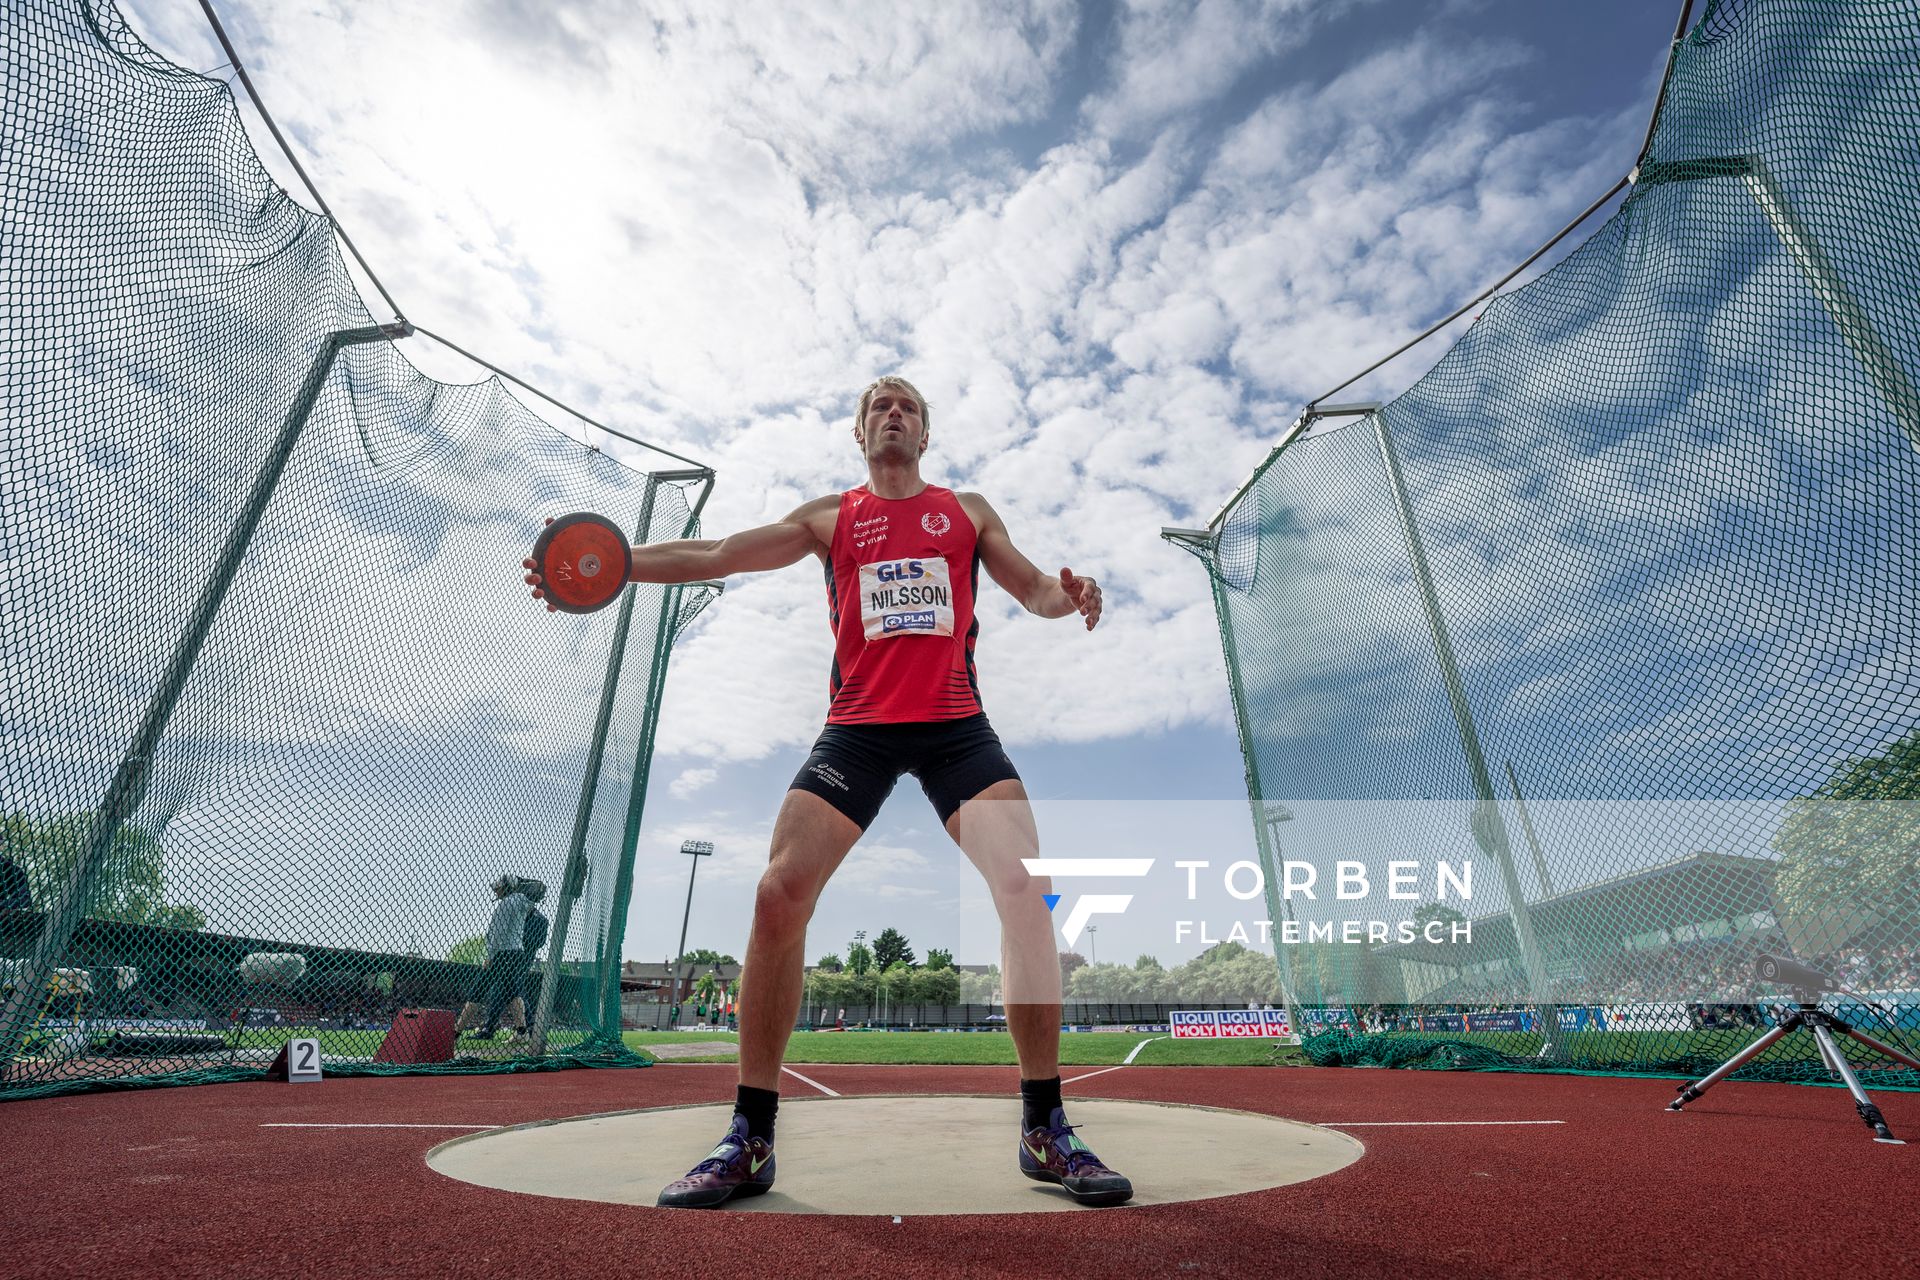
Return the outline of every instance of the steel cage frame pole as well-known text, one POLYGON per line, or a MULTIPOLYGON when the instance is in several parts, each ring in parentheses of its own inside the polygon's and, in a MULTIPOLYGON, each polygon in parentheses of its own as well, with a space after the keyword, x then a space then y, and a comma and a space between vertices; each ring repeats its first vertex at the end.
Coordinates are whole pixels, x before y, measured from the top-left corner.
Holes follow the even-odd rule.
POLYGON ((1223 643, 1238 736, 1243 756, 1244 771, 1258 854, 1263 868, 1264 894, 1273 940, 1270 944, 1291 1035, 1304 1036, 1296 1015, 1295 978, 1292 954, 1279 939, 1281 867, 1267 825, 1264 796, 1238 664, 1236 644, 1224 586, 1209 561, 1208 568, 1223 643))
POLYGON ((606 946, 611 953, 603 967, 600 1003, 602 1023, 613 1028, 617 1040, 620 1023, 620 941, 624 936, 628 903, 631 894, 637 839, 644 811, 646 785, 650 773, 651 739, 659 720, 659 702, 664 683, 667 653, 673 641, 671 620, 676 614, 685 588, 676 584, 664 591, 645 693, 646 700, 623 832, 621 856, 617 864, 606 946))
MULTIPOLYGON (((1279 823, 1291 820, 1291 810, 1282 804, 1262 800, 1263 820, 1271 846, 1271 854, 1266 856, 1274 872, 1282 877, 1281 884, 1283 891, 1285 862, 1280 840, 1279 823), (1276 808, 1285 812, 1286 817, 1279 817, 1272 811, 1276 808)), ((1296 1022, 1295 991, 1297 976, 1294 971, 1291 952, 1282 953, 1276 944, 1276 961, 1281 953, 1287 957, 1281 964, 1283 1007, 1286 1011, 1290 1035, 1305 1036, 1301 1026, 1296 1022)), ((1270 924, 1274 930, 1283 928, 1272 903, 1278 890, 1270 890, 1267 896, 1269 913, 1276 917, 1270 924)), ((1281 905, 1288 923, 1293 923, 1293 911, 1290 900, 1282 896, 1281 905)))
MULTIPOLYGON (((641 730, 639 735, 608 924, 607 939, 612 952, 603 975, 600 997, 601 1017, 619 1032, 619 974, 624 955, 623 944, 639 835, 646 799, 644 780, 650 776, 654 734, 657 729, 668 661, 677 630, 672 624, 690 585, 718 593, 725 588, 721 583, 672 584, 664 594, 656 625, 654 649, 651 658, 641 730)), ((714 473, 705 467, 691 470, 654 473, 652 479, 661 483, 699 482, 701 489, 680 529, 683 538, 693 534, 713 487, 714 473)), ((641 536, 651 538, 651 506, 641 536)))
POLYGON ((1444 684, 1470 770, 1477 802, 1470 828, 1477 844, 1496 859, 1509 901, 1509 911, 1543 1038, 1543 1051, 1558 1044, 1557 1016, 1547 975, 1493 785, 1418 528, 1414 520, 1398 457, 1383 414, 1374 414, 1375 432, 1444 684))
POLYGON ((1544 852, 1536 832, 1526 800, 1519 786, 1513 764, 1510 760, 1503 763, 1521 819, 1523 831, 1527 839, 1544 898, 1551 898, 1555 892, 1544 856, 1544 852))
POLYGON ((122 826, 144 800, 157 748, 282 475, 319 400, 339 352, 347 347, 407 337, 412 329, 403 322, 330 332, 322 339, 276 439, 225 542, 125 756, 118 765, 63 887, 46 913, 41 932, 20 984, 0 1014, 0 1072, 10 1073, 25 1038, 30 1007, 71 940, 98 875, 122 826))
MULTIPOLYGON (((629 583, 624 590, 612 641, 567 856, 540 993, 530 1033, 530 1055, 543 1056, 569 937, 573 906, 584 893, 589 870, 584 851, 624 658, 637 593, 629 583)), ((643 538, 650 528, 651 513, 659 483, 658 477, 649 475, 637 524, 643 538)))
POLYGON ((1638 188, 1718 177, 1739 177, 1777 237, 1803 275, 1843 341, 1912 444, 1920 452, 1920 396, 1897 357, 1888 346, 1759 156, 1725 156, 1702 159, 1644 163, 1632 175, 1638 188))

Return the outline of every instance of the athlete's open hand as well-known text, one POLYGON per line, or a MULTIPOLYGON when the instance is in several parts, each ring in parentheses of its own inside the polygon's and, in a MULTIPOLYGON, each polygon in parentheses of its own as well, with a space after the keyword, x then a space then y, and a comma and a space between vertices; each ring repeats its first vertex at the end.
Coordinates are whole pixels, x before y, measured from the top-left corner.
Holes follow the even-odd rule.
POLYGON ((1085 619, 1087 630, 1092 630, 1099 620, 1102 609, 1102 595, 1101 590, 1094 579, 1076 576, 1067 567, 1060 570, 1060 583, 1069 600, 1085 619))
MULTIPOLYGON (((546 601, 544 580, 538 572, 538 567, 533 559, 529 557, 523 560, 523 568, 527 570, 523 580, 532 588, 531 594, 536 600, 546 601)), ((549 612, 557 611, 557 606, 548 601, 545 606, 549 612)), ((546 517, 545 524, 549 525, 553 524, 554 517, 546 517)))

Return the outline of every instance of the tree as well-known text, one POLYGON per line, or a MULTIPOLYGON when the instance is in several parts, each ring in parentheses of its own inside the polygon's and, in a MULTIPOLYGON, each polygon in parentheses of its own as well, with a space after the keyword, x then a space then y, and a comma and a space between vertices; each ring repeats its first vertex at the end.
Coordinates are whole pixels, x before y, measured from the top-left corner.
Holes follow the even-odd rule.
POLYGON ((1271 1001, 1279 998, 1278 971, 1273 957, 1252 950, 1238 943, 1229 942, 1217 945, 1166 975, 1166 989, 1173 1000, 1200 1003, 1221 1003, 1251 1001, 1271 1001))
POLYGON ((1847 759, 1812 794, 1792 801, 1772 843, 1781 856, 1773 890, 1790 942, 1805 955, 1841 946, 1859 931, 1885 919, 1908 920, 1920 902, 1920 803, 1920 731, 1894 742, 1881 755, 1847 759))
POLYGON ((996 992, 1000 991, 1000 973, 995 965, 985 973, 964 972, 959 974, 959 998, 956 1003, 986 1004, 992 1001, 996 992))
POLYGON ((954 963, 951 951, 939 948, 930 948, 925 965, 926 970, 954 969, 954 963))
POLYGON ((1126 1002, 1147 1002, 1155 998, 1149 991, 1148 984, 1157 981, 1159 975, 1116 964, 1090 964, 1076 969, 1067 981, 1066 992, 1075 999, 1126 1002))
POLYGON ((816 969, 823 971, 837 973, 843 971, 845 966, 837 953, 827 953, 819 958, 816 962, 816 969))
POLYGON ((874 954, 862 942, 855 942, 848 948, 847 968, 850 973, 856 976, 865 976, 874 966, 874 954))
POLYGON ((480 965, 486 960, 488 950, 484 936, 475 936, 463 940, 448 951, 447 958, 450 962, 463 964, 480 965))
POLYGON ((1072 976, 1076 970, 1087 964, 1086 958, 1073 951, 1058 952, 1063 991, 1070 986, 1072 976))
POLYGON ((832 1020, 838 1008, 850 1005, 861 1005, 869 1002, 871 994, 871 982, 861 976, 846 972, 816 971, 808 980, 809 999, 826 1010, 825 1019, 832 1020))
POLYGON ((734 956, 722 954, 705 948, 687 952, 681 957, 679 963, 686 966, 715 965, 732 965, 738 963, 734 956))
MULTIPOLYGON (((186 930, 204 930, 207 916, 197 905, 167 902, 163 848, 155 834, 137 826, 122 824, 112 841, 81 911, 90 918, 186 930)), ((22 814, 0 818, 7 853, 26 871, 35 903, 43 910, 53 907, 62 892, 92 832, 95 819, 91 812, 50 819, 35 819, 22 814)))
POLYGON ((951 1005, 961 1003, 961 975, 950 965, 938 968, 927 968, 915 972, 908 990, 908 998, 917 1003, 933 1005, 951 1005))
POLYGON ((916 956, 907 939, 891 926, 880 933, 874 942, 873 949, 875 960, 883 970, 891 969, 896 963, 904 961, 910 967, 916 962, 916 956))

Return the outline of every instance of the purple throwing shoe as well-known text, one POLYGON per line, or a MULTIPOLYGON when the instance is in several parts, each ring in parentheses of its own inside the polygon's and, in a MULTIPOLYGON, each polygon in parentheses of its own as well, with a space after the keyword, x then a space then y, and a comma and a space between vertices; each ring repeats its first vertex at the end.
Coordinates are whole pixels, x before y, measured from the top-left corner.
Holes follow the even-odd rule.
POLYGON ((1054 1108, 1047 1126, 1024 1131, 1020 1143, 1019 1161, 1022 1174, 1031 1179, 1060 1185, 1079 1203, 1091 1206, 1115 1205, 1126 1201, 1134 1195, 1132 1185, 1126 1177, 1108 1168, 1073 1132, 1074 1127, 1066 1123, 1063 1108, 1054 1108))
POLYGON ((750 1138, 746 1117, 736 1114, 727 1135, 717 1147, 685 1176, 664 1188, 656 1202, 658 1207, 699 1208, 718 1207, 731 1198, 758 1195, 770 1190, 775 1176, 772 1144, 764 1139, 750 1138))

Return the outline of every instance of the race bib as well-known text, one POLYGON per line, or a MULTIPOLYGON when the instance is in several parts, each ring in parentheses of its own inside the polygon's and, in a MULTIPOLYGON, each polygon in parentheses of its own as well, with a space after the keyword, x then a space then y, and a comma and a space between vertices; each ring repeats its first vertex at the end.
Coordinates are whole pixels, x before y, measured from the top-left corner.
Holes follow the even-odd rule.
POLYGON ((868 563, 860 565, 860 588, 865 636, 868 641, 904 634, 951 636, 954 632, 954 611, 949 569, 944 556, 868 563))

